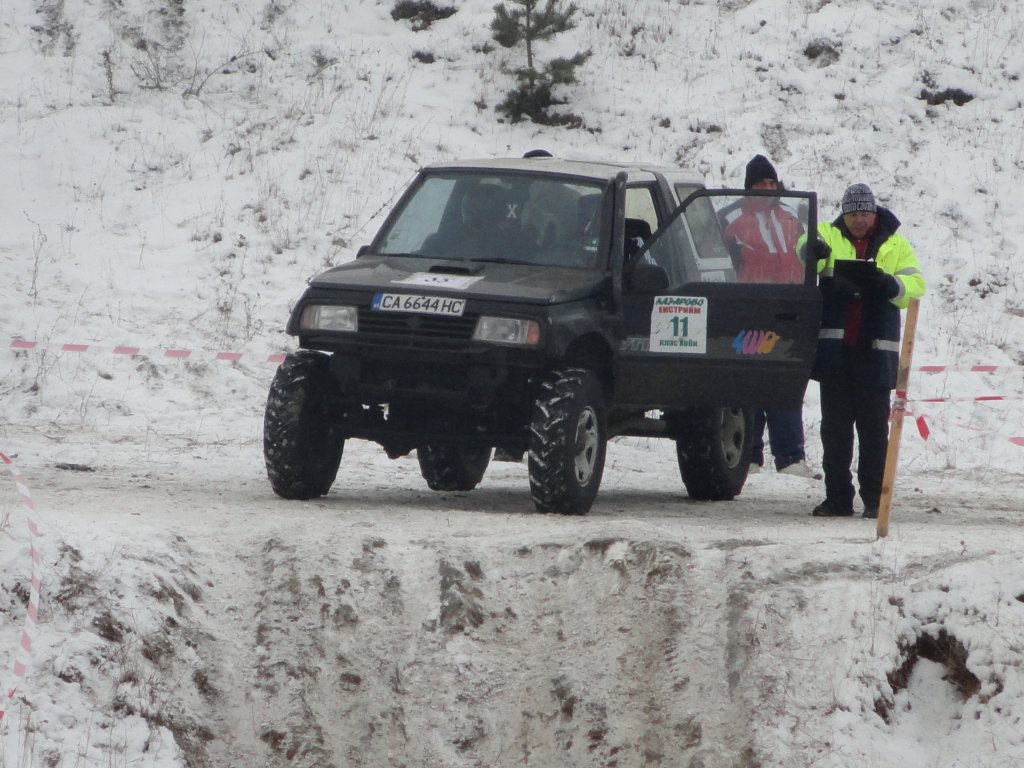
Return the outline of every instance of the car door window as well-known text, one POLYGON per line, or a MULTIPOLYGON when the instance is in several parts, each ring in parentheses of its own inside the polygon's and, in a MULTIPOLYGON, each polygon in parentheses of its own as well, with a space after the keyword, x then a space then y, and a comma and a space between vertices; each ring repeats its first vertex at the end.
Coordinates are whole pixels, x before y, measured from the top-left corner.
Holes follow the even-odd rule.
POLYGON ((657 230, 660 221, 653 191, 650 187, 645 186, 641 187, 630 187, 626 190, 625 213, 626 218, 644 220, 649 226, 652 233, 657 230))
MULTIPOLYGON (((808 230, 810 209, 805 193, 742 192, 727 190, 692 200, 684 213, 673 221, 670 228, 676 228, 679 236, 689 240, 693 248, 693 265, 700 282, 799 284, 806 282, 808 274, 801 246, 808 230)), ((682 201, 697 189, 686 185, 677 185, 676 190, 682 201)))
POLYGON ((748 194, 731 201, 727 198, 714 199, 725 246, 732 260, 736 279, 741 284, 754 283, 799 284, 804 282, 805 266, 800 247, 807 231, 806 208, 799 205, 800 201, 786 200, 771 194, 748 194))

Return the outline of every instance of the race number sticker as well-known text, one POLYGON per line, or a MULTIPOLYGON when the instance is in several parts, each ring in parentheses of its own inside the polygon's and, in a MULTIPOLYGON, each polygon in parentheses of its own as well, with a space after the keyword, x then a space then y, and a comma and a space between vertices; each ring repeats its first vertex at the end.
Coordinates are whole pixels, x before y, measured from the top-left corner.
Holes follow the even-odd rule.
POLYGON ((656 296, 654 302, 651 318, 650 351, 662 353, 679 353, 707 354, 707 321, 708 301, 706 297, 664 296, 656 296))
POLYGON ((401 279, 392 281, 395 284, 400 284, 425 287, 433 287, 459 290, 466 289, 483 278, 480 276, 450 275, 452 274, 418 272, 401 279))

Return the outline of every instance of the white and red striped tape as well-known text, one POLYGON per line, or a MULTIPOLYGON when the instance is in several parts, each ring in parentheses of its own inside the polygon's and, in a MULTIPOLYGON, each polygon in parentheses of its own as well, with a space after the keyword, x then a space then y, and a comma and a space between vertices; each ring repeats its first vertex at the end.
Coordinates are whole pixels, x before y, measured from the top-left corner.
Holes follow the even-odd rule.
MULTIPOLYGON (((1024 370, 1024 366, 1010 366, 976 365, 964 368, 959 368, 940 365, 922 365, 914 370, 926 374, 953 373, 978 373, 983 374, 1006 373, 1018 373, 1024 370)), ((986 403, 1024 400, 1024 395, 987 394, 987 395, 950 397, 946 396, 913 398, 906 401, 919 404, 938 403, 986 403)), ((938 448, 931 441, 931 431, 924 415, 914 414, 915 422, 920 436, 934 451, 938 448)), ((1024 434, 1005 437, 1010 443, 1024 448, 1024 434)), ((964 424, 955 424, 955 426, 977 432, 996 434, 964 424)))
POLYGON ((14 681, 0 703, 0 721, 5 715, 6 702, 13 700, 20 682, 26 674, 31 653, 34 635, 38 620, 41 582, 40 570, 42 557, 36 545, 38 530, 34 517, 35 507, 25 479, 18 471, 9 457, 0 452, 0 458, 8 467, 18 489, 23 504, 28 511, 26 517, 29 534, 30 553, 32 562, 29 601, 12 670, 14 681))
POLYGON ((981 396, 949 397, 913 398, 908 399, 908 402, 927 403, 952 402, 991 402, 1017 400, 1024 400, 1024 395, 1014 395, 1010 396, 998 395, 985 395, 981 396))
MULTIPOLYGON (((1018 373, 1024 371, 1024 366, 975 365, 964 368, 959 368, 940 365, 922 365, 914 370, 926 374, 953 373, 978 373, 983 374, 1006 373, 1018 373)), ((1018 400, 1024 400, 1024 395, 1011 395, 989 394, 987 395, 950 397, 946 396, 910 398, 907 402, 920 403, 982 403, 1018 400)), ((926 442, 930 439, 930 431, 923 415, 917 415, 915 419, 919 433, 926 442)), ((1013 436, 1008 438, 1011 443, 1020 446, 1024 446, 1024 436, 1013 436)), ((975 429, 964 425, 956 425, 969 429, 975 429)))
MULTIPOLYGON (((931 441, 931 431, 924 416, 920 414, 913 414, 908 409, 907 414, 913 416, 920 436, 934 451, 938 449, 931 441)), ((989 431, 968 425, 960 424, 953 424, 957 427, 984 434, 996 434, 989 431)), ((1011 436, 1006 438, 1010 443, 1020 447, 1024 447, 1024 436, 1011 436)))
MULTIPOLYGON (((984 374, 1024 372, 1024 366, 1010 366, 976 365, 965 368, 958 368, 941 365, 922 365, 914 370, 927 374, 950 373, 977 373, 984 374)), ((927 403, 950 402, 991 402, 1015 400, 1024 400, 1024 395, 1012 395, 990 394, 989 395, 948 397, 930 397, 912 398, 907 402, 927 403)))
POLYGON ((1024 371, 1024 366, 1005 366, 983 365, 975 365, 964 368, 959 368, 942 365, 922 365, 912 369, 922 373, 936 374, 939 373, 1003 373, 1024 371))
MULTIPOLYGON (((76 353, 104 353, 122 356, 133 356, 145 354, 149 356, 175 360, 204 359, 238 362, 244 359, 260 363, 279 364, 286 358, 286 353, 265 353, 186 349, 180 348, 154 349, 125 345, 110 346, 89 344, 46 342, 12 339, 8 345, 11 350, 36 350, 40 349, 76 353)), ((987 374, 1024 372, 1024 366, 974 365, 962 368, 940 365, 921 365, 912 370, 923 374, 960 373, 987 374)), ((983 396, 911 398, 904 398, 905 402, 922 403, 961 402, 991 402, 1015 400, 1024 400, 1024 395, 981 395, 983 396)), ((918 430, 924 440, 928 440, 930 434, 923 416, 917 416, 918 430)), ((1016 445, 1024 445, 1024 437, 1015 436, 1008 439, 1016 445)))
POLYGON ((245 358, 256 362, 278 364, 284 360, 286 353, 259 354, 248 352, 184 349, 180 348, 160 349, 151 349, 127 345, 108 346, 95 344, 57 343, 33 341, 14 339, 9 342, 9 348, 13 350, 45 350, 76 353, 103 353, 130 357, 144 354, 150 356, 177 360, 200 359, 211 359, 220 361, 239 362, 245 358))
MULTIPOLYGON (((270 362, 277 365, 285 359, 286 352, 231 352, 208 349, 154 349, 121 344, 114 346, 99 344, 79 344, 39 341, 30 341, 23 339, 10 339, 7 345, 9 349, 49 349, 62 352, 86 352, 115 354, 129 356, 139 354, 176 359, 210 358, 235 362, 245 358, 260 362, 270 362)), ((911 370, 925 374, 999 374, 1024 372, 1024 366, 970 366, 966 368, 958 368, 947 366, 920 366, 911 370)))

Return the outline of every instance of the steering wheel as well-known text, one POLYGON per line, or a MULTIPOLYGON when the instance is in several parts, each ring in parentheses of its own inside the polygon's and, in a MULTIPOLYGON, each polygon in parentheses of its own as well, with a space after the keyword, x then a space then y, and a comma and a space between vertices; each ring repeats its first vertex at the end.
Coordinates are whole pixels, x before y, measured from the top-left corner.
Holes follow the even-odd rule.
POLYGON ((544 249, 543 255, 546 262, 562 266, 585 266, 593 261, 593 254, 585 250, 579 241, 564 240, 555 243, 544 249))

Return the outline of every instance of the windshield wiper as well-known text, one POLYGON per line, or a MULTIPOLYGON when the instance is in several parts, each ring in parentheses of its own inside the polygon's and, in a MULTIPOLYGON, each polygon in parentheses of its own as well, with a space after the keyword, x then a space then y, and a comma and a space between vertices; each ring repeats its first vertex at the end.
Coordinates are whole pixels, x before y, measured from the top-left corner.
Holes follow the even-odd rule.
POLYGON ((470 260, 477 262, 505 264, 529 264, 533 262, 522 259, 516 259, 504 257, 475 257, 470 260))
POLYGON ((460 259, 454 259, 449 256, 429 256, 424 253, 394 253, 387 252, 383 253, 375 253, 374 256, 387 256, 399 259, 443 259, 451 261, 460 261, 460 259))

